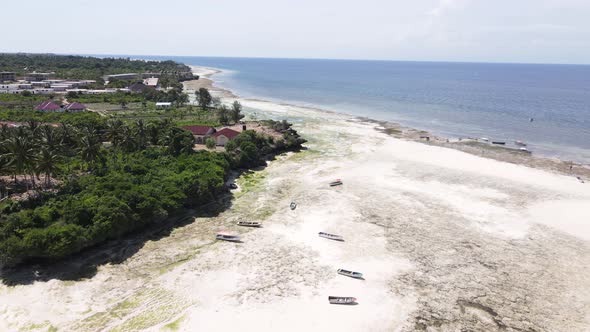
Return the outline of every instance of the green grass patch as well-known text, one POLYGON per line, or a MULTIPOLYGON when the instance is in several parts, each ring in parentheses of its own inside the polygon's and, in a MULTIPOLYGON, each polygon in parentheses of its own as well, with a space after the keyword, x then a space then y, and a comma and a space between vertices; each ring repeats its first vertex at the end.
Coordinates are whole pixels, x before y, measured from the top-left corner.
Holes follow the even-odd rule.
POLYGON ((168 330, 175 331, 179 329, 180 325, 180 323, 186 318, 184 315, 182 316, 170 323, 165 325, 163 328, 164 330, 168 330))

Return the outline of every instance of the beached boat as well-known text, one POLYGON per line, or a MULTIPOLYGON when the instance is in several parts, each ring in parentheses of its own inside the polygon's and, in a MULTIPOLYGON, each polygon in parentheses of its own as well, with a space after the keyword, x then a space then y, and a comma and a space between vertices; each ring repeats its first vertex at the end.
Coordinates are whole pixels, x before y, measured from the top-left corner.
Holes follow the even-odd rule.
POLYGON ((515 145, 523 147, 527 146, 527 144, 521 141, 518 140, 514 142, 515 144, 515 145))
POLYGON ((261 225, 261 223, 260 222, 248 221, 238 221, 237 224, 238 226, 251 227, 260 227, 261 225))
POLYGON ((231 189, 236 189, 238 188, 237 184, 233 183, 232 183, 227 186, 231 189))
POLYGON ((520 147, 519 150, 519 151, 523 152, 530 153, 532 152, 525 147, 520 147))
POLYGON ((322 232, 318 232, 319 236, 322 237, 333 240, 340 241, 344 241, 343 237, 338 235, 322 232))
POLYGON ((352 297, 347 297, 333 296, 329 296, 329 303, 332 304, 355 304, 357 300, 356 298, 352 297))
POLYGON ((480 140, 487 142, 489 141, 489 139, 485 137, 481 137, 483 138, 480 138, 480 140))
POLYGON ((352 278, 361 279, 363 278, 363 274, 359 272, 356 272, 343 269, 338 269, 337 272, 342 275, 347 276, 352 278))
POLYGON ((505 145, 506 143, 502 141, 492 141, 492 144, 499 145, 505 145))
POLYGON ((217 234, 216 237, 217 240, 221 240, 233 242, 238 242, 240 241, 240 237, 237 235, 230 234, 228 233, 223 233, 221 232, 217 234))
POLYGON ((295 202, 291 202, 290 205, 290 209, 293 210, 297 207, 297 204, 295 202))
POLYGON ((336 179, 335 181, 330 182, 330 186, 335 186, 342 185, 343 183, 340 179, 336 179))

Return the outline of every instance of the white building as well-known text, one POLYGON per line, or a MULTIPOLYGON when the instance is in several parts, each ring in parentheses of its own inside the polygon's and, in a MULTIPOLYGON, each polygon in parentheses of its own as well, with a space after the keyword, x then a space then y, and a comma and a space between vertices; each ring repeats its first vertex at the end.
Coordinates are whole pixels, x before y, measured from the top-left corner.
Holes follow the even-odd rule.
POLYGON ((152 87, 156 88, 158 85, 159 79, 155 77, 150 77, 152 78, 147 78, 143 80, 144 85, 149 86, 147 87, 152 87))
POLYGON ((169 108, 173 105, 172 104, 171 102, 156 102, 156 108, 169 108))

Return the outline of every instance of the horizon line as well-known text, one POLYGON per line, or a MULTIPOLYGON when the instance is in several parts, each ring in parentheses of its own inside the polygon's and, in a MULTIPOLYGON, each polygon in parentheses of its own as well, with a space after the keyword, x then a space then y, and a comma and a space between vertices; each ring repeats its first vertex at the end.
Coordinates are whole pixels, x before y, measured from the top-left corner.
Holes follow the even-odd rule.
POLYGON ((197 55, 177 55, 145 54, 112 54, 90 53, 71 53, 49 52, 10 52, 0 51, 0 54, 17 54, 49 55, 72 56, 103 57, 125 58, 130 57, 158 57, 162 58, 171 57, 214 58, 237 59, 258 59, 281 60, 305 60, 328 61, 348 61, 371 62, 401 62, 424 63, 444 63, 467 64, 495 64, 518 65, 549 65, 572 66, 589 66, 590 63, 574 63, 552 62, 529 62, 507 61, 485 61, 445 60, 429 60, 375 59, 339 58, 325 58, 303 57, 279 57, 257 56, 241 56, 197 55))

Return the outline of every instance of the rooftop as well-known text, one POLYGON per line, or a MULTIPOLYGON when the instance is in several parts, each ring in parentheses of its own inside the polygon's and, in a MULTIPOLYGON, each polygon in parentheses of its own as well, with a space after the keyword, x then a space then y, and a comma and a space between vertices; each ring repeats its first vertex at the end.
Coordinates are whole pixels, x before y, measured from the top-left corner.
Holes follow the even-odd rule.
POLYGON ((211 130, 215 131, 216 130, 212 127, 208 126, 193 125, 191 126, 183 126, 182 128, 186 130, 191 132, 194 135, 206 135, 211 130))
POLYGON ((35 109, 39 111, 51 111, 60 110, 61 108, 60 106, 56 104, 51 100, 47 100, 38 105, 37 105, 35 109))
POLYGON ((212 135, 215 137, 217 137, 221 135, 225 136, 230 139, 232 139, 240 134, 240 133, 234 130, 227 128, 223 128, 215 133, 215 134, 212 135))

